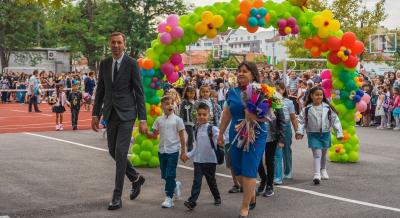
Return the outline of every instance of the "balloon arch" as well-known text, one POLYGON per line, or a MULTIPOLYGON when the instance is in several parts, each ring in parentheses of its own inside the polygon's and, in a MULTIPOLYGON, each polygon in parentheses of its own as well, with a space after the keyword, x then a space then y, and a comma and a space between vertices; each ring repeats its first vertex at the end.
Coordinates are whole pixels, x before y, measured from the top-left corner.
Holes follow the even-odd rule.
MULTIPOLYGON (((184 68, 181 55, 186 51, 186 46, 196 42, 203 37, 212 38, 216 37, 218 32, 226 32, 228 28, 235 29, 242 27, 246 28, 248 32, 253 33, 260 28, 275 27, 281 36, 292 35, 298 35, 304 40, 304 47, 309 50, 313 57, 327 56, 327 69, 321 73, 322 85, 328 98, 332 98, 332 104, 338 111, 344 134, 344 140, 337 140, 334 132, 332 132, 332 146, 329 150, 329 159, 335 162, 358 162, 359 139, 356 135, 355 123, 361 118, 360 112, 364 112, 370 100, 370 96, 359 89, 363 78, 356 72, 358 61, 356 55, 361 54, 364 49, 363 43, 356 40, 355 34, 351 32, 342 33, 339 20, 334 20, 331 11, 314 12, 306 7, 305 0, 290 0, 277 4, 272 1, 252 0, 231 0, 231 2, 216 3, 211 6, 199 7, 195 8, 194 12, 180 17, 173 15, 168 16, 166 20, 158 25, 158 36, 156 40, 152 41, 151 46, 146 52, 146 58, 139 59, 146 102, 147 118, 147 124, 150 130, 156 118, 162 114, 160 106, 160 98, 164 95, 163 88, 165 79, 174 84, 179 78, 178 72, 184 68)), ((134 166, 146 166, 155 167, 159 165, 158 154, 158 148, 159 138, 149 138, 145 135, 139 134, 136 130, 132 136, 132 155, 130 159, 134 166)))

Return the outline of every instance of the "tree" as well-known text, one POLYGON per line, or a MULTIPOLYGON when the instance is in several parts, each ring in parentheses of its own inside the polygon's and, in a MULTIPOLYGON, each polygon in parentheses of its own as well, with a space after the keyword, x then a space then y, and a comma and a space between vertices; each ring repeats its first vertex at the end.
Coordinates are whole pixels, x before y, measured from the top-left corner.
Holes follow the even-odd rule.
POLYGON ((237 68, 238 66, 238 64, 234 57, 232 56, 226 59, 220 58, 217 60, 215 60, 212 53, 211 53, 207 56, 206 63, 206 68, 208 68, 221 69, 225 67, 228 68, 237 68))
POLYGON ((15 1, 9 0, 3 0, 0 5, 0 57, 1 65, 2 69, 9 66, 9 60, 11 55, 13 51, 20 50, 37 46, 38 39, 38 31, 39 27, 43 25, 43 15, 40 8, 36 4, 27 6, 25 5, 18 5, 15 1))
MULTIPOLYGON (((362 0, 335 0, 329 5, 326 1, 310 0, 309 3, 310 8, 314 11, 321 11, 325 9, 331 10, 335 19, 340 20, 342 32, 354 32, 358 40, 364 43, 366 49, 362 55, 365 60, 371 58, 369 52, 367 52, 367 48, 369 48, 368 35, 376 33, 379 24, 387 18, 384 6, 386 0, 381 0, 375 4, 375 8, 371 11, 367 10, 362 0)), ((310 53, 311 52, 303 47, 304 40, 300 37, 293 37, 281 43, 286 47, 290 58, 313 58, 310 53)), ((322 66, 320 62, 308 62, 304 63, 298 63, 299 69, 308 69, 316 67, 317 68, 322 66)))

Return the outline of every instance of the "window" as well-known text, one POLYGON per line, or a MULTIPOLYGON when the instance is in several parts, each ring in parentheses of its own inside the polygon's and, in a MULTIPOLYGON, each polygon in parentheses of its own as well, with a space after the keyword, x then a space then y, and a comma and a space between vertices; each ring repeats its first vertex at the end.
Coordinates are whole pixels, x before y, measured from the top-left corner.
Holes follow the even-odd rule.
POLYGON ((235 48, 237 48, 237 45, 235 45, 235 48))
POLYGON ((250 40, 250 38, 252 37, 248 36, 248 40, 250 40))
POLYGON ((204 43, 204 47, 212 47, 212 43, 204 43))
POLYGON ((241 48, 241 44, 239 44, 239 48, 241 48))
POLYGON ((201 46, 200 43, 196 43, 196 47, 200 47, 201 46))
POLYGON ((266 45, 266 49, 268 49, 268 45, 266 45))
POLYGON ((254 36, 254 40, 258 39, 257 38, 257 36, 254 36))
POLYGON ((253 43, 253 47, 257 47, 257 43, 253 43))
POLYGON ((243 41, 243 37, 241 37, 241 41, 243 41))

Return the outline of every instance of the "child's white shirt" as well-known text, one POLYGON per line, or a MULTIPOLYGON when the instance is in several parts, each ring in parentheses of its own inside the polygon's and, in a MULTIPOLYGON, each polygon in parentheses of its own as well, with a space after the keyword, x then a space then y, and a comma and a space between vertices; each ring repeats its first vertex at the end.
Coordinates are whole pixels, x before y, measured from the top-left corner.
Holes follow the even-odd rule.
POLYGON ((218 91, 218 101, 225 101, 225 90, 222 88, 221 87, 218 91))
POLYGON ((160 133, 159 138, 160 136, 159 146, 158 150, 161 154, 165 153, 169 154, 179 152, 180 147, 181 143, 180 142, 179 131, 184 130, 185 126, 183 120, 179 117, 173 113, 167 117, 166 115, 161 116, 157 118, 153 125, 153 129, 158 130, 160 133))
MULTIPOLYGON (((194 149, 186 155, 190 158, 194 157, 194 162, 199 163, 218 163, 216 155, 214 150, 212 149, 210 139, 207 131, 210 124, 206 123, 208 124, 204 124, 198 129, 196 134, 194 138, 194 149)), ((218 146, 217 141, 217 140, 219 133, 219 128, 214 126, 213 126, 212 130, 213 136, 212 138, 214 142, 214 146, 218 146)))

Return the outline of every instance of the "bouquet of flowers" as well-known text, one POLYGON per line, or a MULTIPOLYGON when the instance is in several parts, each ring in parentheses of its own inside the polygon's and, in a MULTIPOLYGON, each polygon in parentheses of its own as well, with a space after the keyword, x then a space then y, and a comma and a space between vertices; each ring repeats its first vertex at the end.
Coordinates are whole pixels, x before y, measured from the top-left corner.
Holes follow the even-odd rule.
MULTIPOLYGON (((241 99, 244 106, 249 113, 256 115, 258 119, 266 118, 270 121, 274 121, 275 117, 273 110, 282 107, 281 102, 282 96, 273 88, 266 85, 253 82, 247 85, 241 85, 242 90, 241 99)), ((254 144, 256 137, 256 132, 255 127, 258 127, 259 131, 264 131, 260 126, 256 120, 247 119, 243 119, 241 123, 235 125, 235 131, 239 133, 236 136, 233 141, 234 142, 238 139, 237 147, 241 148, 243 144, 243 150, 249 152, 250 143, 254 144)))
POLYGON ((56 104, 57 100, 54 96, 50 96, 52 97, 49 97, 48 102, 49 105, 51 106, 55 104, 56 104))
POLYGON ((92 96, 88 93, 84 93, 83 97, 85 102, 89 102, 92 98, 92 96))

